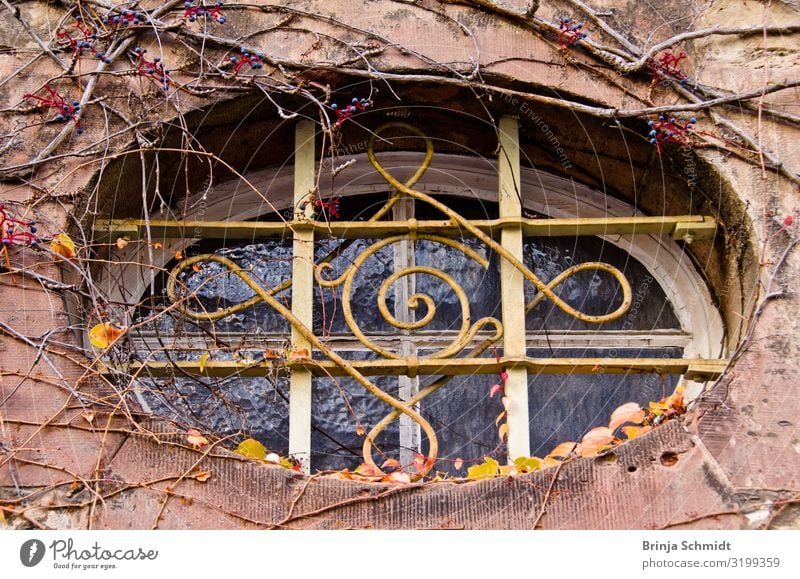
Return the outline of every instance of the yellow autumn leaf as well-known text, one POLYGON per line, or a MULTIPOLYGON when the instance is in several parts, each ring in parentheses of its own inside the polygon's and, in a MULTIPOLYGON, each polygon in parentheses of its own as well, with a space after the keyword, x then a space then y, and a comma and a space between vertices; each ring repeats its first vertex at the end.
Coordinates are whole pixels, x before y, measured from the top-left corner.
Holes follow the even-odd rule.
POLYGON ((650 431, 653 427, 649 425, 640 427, 638 426, 627 426, 622 428, 622 433, 626 436, 628 440, 632 440, 650 431))
POLYGON ((678 385, 675 391, 668 399, 670 407, 675 410, 679 412, 683 412, 685 410, 684 395, 685 390, 683 385, 678 385))
POLYGON ((65 233, 60 233, 51 241, 50 246, 51 250, 61 256, 67 259, 72 259, 76 254, 76 247, 70 236, 65 233))
POLYGON ((472 480, 484 480, 498 475, 500 470, 500 466, 498 462, 490 457, 486 457, 483 463, 468 468, 468 478, 472 480))
POLYGON ((536 457, 519 457, 514 460, 514 466, 519 473, 529 473, 541 469, 545 467, 545 461, 536 457))
POLYGON ((249 438, 239 444, 235 452, 248 458, 259 460, 266 460, 267 450, 262 443, 255 439, 249 438))
POLYGON ((203 371, 209 358, 210 357, 208 352, 205 352, 200 356, 198 366, 200 372, 204 372, 203 371))
POLYGON ((127 332, 128 327, 117 328, 110 322, 103 322, 92 327, 89 333, 90 343, 97 348, 103 349, 107 348, 127 332))

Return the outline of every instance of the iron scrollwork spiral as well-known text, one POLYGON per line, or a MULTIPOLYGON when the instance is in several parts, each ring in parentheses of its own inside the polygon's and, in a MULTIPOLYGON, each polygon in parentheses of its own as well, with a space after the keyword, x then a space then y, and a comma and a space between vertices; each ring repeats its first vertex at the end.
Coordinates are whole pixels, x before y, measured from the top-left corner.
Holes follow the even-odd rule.
MULTIPOLYGON (((596 324, 618 319, 630 308, 632 294, 630 284, 621 271, 607 263, 597 262, 582 263, 566 270, 546 284, 501 245, 451 208, 413 187, 429 168, 433 155, 433 141, 418 129, 405 123, 391 122, 383 125, 374 131, 368 146, 368 156, 375 169, 395 191, 388 201, 369 221, 376 221, 388 213, 396 202, 404 196, 426 203, 446 215, 454 225, 458 225, 515 268, 535 287, 538 293, 527 305, 528 310, 546 298, 562 311, 579 320, 596 324), (590 270, 606 272, 616 279, 623 292, 623 303, 612 312, 604 315, 589 315, 574 308, 553 292, 556 287, 574 274, 590 270), (403 129, 423 139, 426 145, 425 157, 413 176, 403 184, 393 176, 378 161, 374 148, 378 136, 389 128, 403 129)), ((184 315, 195 320, 213 321, 243 310, 263 301, 278 312, 319 352, 338 366, 371 394, 392 407, 392 411, 367 433, 362 449, 364 461, 377 471, 382 472, 372 457, 375 438, 392 422, 404 414, 421 427, 428 441, 428 457, 435 460, 438 453, 438 441, 433 426, 414 408, 420 401, 446 384, 451 377, 441 377, 406 401, 400 400, 382 390, 333 350, 274 296, 291 285, 290 280, 272 288, 264 288, 250 273, 228 258, 212 253, 184 259, 171 271, 166 290, 168 297, 184 315), (202 262, 216 262, 241 279, 256 294, 248 300, 213 312, 192 310, 179 295, 180 273, 202 262)), ((472 323, 468 295, 454 278, 440 269, 424 266, 411 266, 397 271, 384 280, 378 291, 377 308, 384 320, 398 330, 413 331, 422 329, 432 321, 436 314, 436 303, 430 295, 418 292, 408 298, 408 306, 422 314, 417 321, 400 321, 390 312, 386 302, 387 292, 393 284, 404 277, 420 274, 433 276, 448 286, 457 296, 461 312, 461 324, 452 342, 426 357, 444 359, 461 354, 483 329, 492 328, 492 333, 466 353, 466 357, 478 357, 503 337, 503 325, 497 318, 485 317, 472 323)), ((449 238, 412 231, 409 235, 396 235, 379 240, 361 252, 342 274, 330 280, 324 275, 332 269, 331 261, 337 252, 329 254, 315 265, 315 279, 320 286, 328 288, 342 287, 342 304, 345 321, 355 337, 366 347, 387 359, 404 360, 411 370, 417 358, 403 357, 370 340, 354 318, 351 305, 353 281, 364 262, 381 249, 400 242, 422 240, 444 244, 462 253, 485 269, 489 268, 489 261, 482 255, 461 242, 449 238)), ((426 471, 415 474, 412 479, 422 478, 432 467, 433 461, 426 461, 426 471)), ((351 242, 343 241, 339 251, 351 242)))

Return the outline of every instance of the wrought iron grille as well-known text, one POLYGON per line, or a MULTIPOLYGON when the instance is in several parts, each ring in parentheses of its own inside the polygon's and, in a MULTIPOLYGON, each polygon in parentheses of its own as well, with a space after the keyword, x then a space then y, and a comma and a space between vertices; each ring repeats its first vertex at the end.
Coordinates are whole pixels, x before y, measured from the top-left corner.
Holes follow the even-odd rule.
POLYGON ((498 190, 499 219, 468 220, 448 205, 415 187, 434 159, 433 141, 418 129, 404 123, 390 122, 376 129, 368 146, 369 161, 393 191, 387 202, 366 221, 315 221, 315 125, 305 120, 296 127, 294 205, 293 218, 282 222, 234 222, 113 220, 96 225, 98 236, 141 238, 146 228, 151 237, 181 237, 188 229, 202 236, 230 239, 293 238, 292 278, 272 287, 265 287, 251 270, 220 254, 195 255, 179 262, 170 273, 165 290, 170 302, 185 318, 199 322, 215 321, 265 303, 291 325, 291 346, 280 355, 259 361, 219 360, 148 361, 129 364, 126 370, 137 375, 145 365, 150 376, 173 376, 179 373, 213 377, 258 376, 281 371, 290 377, 289 453, 301 458, 305 471, 309 471, 312 376, 348 376, 392 410, 363 434, 363 461, 381 471, 374 459, 374 442, 380 433, 403 415, 419 426, 428 442, 426 468, 431 468, 438 454, 437 432, 417 406, 457 375, 504 373, 508 408, 508 454, 510 458, 530 455, 528 431, 528 373, 643 373, 680 374, 690 380, 714 380, 725 366, 725 360, 642 358, 538 358, 527 355, 524 314, 546 300, 570 317, 595 325, 621 318, 633 301, 630 283, 618 267, 598 261, 575 264, 545 283, 523 262, 523 236, 576 236, 608 234, 660 234, 687 241, 713 237, 716 225, 712 218, 700 216, 567 219, 532 219, 522 217, 518 121, 504 116, 499 123, 498 190), (432 266, 410 265, 397 270, 381 283, 377 293, 377 311, 399 334, 424 329, 436 315, 437 305, 431 296, 420 292, 407 296, 408 306, 421 314, 420 319, 399 319, 387 305, 387 291, 402 278, 424 274, 440 280, 454 291, 461 311, 460 324, 449 343, 422 356, 387 347, 370 337, 359 325, 351 306, 355 278, 364 262, 381 250, 399 243, 435 242, 455 250, 486 269, 490 261, 463 241, 464 237, 474 238, 500 258, 501 319, 491 315, 472 321, 470 298, 454 277, 432 266), (344 319, 352 335, 377 358, 364 360, 347 359, 313 327, 313 293, 315 285, 324 288, 340 288, 344 319), (250 299, 212 311, 198 307, 185 280, 187 271, 211 263, 241 280, 255 294, 250 299), (607 314, 587 314, 558 295, 556 288, 570 278, 586 270, 611 277, 619 286, 622 304, 607 314), (402 183, 381 164, 375 152, 375 140, 388 129, 404 130, 425 140, 426 153, 415 173, 402 183), (381 389, 371 377, 384 375, 441 376, 426 387, 402 399, 381 389), (411 198, 444 214, 445 220, 384 220, 395 205, 411 198), (338 276, 330 277, 332 260, 357 239, 375 239, 338 276), (338 247, 315 261, 314 242, 324 238, 338 240, 338 247), (291 307, 275 296, 291 289, 291 307), (525 300, 525 283, 536 289, 533 299, 525 300), (486 356, 488 350, 496 346, 503 356, 486 356))

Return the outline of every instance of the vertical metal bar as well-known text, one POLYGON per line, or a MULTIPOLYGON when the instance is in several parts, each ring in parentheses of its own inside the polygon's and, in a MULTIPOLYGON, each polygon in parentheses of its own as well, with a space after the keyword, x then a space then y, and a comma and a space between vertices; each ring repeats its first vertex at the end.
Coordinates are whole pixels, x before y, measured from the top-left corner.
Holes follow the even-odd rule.
MULTIPOLYGON (((498 163, 499 185, 499 217, 520 217, 522 212, 520 181, 519 135, 519 121, 516 117, 502 116, 499 125, 499 156, 498 163)), ((524 356, 526 352, 524 279, 521 273, 505 260, 501 260, 501 272, 502 315, 504 330, 504 356, 524 356)), ((521 456, 530 456, 528 397, 527 384, 527 370, 523 368, 507 369, 508 377, 505 387, 506 395, 510 400, 508 411, 508 457, 509 461, 521 456)), ((523 238, 521 225, 504 225, 501 234, 501 245, 521 262, 523 259, 523 238)))
MULTIPOLYGON (((310 473, 311 441, 311 423, 312 375, 309 369, 293 369, 290 380, 289 443, 289 453, 300 461, 303 472, 310 473)), ((308 328, 313 328, 314 252, 314 230, 298 227, 294 233, 293 242, 292 289, 291 298, 292 313, 308 328)), ((294 222, 300 222, 313 218, 313 203, 304 203, 315 190, 315 125, 312 121, 302 120, 296 125, 295 136, 294 195, 294 222)), ((311 344, 292 327, 291 339, 294 350, 307 350, 311 355, 311 344)))
MULTIPOLYGON (((420 452, 421 430, 418 424, 405 415, 401 415, 399 419, 399 441, 400 447, 399 458, 401 465, 411 465, 414 460, 414 452, 420 452)), ((400 322, 414 322, 414 311, 408 306, 408 298, 415 293, 415 274, 399 279, 395 284, 395 316, 400 322)), ((393 244, 395 271, 415 266, 415 242, 410 240, 393 244)), ((407 400, 419 391, 419 377, 398 376, 398 395, 400 399, 407 400)), ((414 200, 410 198, 403 198, 394 205, 392 218, 396 221, 406 221, 414 217, 414 200)), ((418 355, 416 345, 408 330, 403 330, 400 337, 399 354, 405 358, 418 355)))

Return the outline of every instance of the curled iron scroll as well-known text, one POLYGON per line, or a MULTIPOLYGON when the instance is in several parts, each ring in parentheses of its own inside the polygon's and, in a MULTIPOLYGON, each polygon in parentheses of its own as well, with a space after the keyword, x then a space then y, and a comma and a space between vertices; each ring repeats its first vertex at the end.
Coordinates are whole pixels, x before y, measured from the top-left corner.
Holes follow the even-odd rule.
MULTIPOLYGON (((590 323, 600 323, 617 319, 629 309, 631 302, 631 287, 622 272, 609 264, 598 262, 582 263, 566 270, 546 284, 503 247, 452 209, 413 187, 429 167, 433 156, 433 141, 417 129, 404 123, 393 122, 382 125, 374 132, 368 147, 368 155, 373 166, 396 192, 369 221, 379 220, 404 195, 429 204, 446 215, 454 223, 466 230, 518 270, 539 292, 528 305, 528 310, 544 299, 549 299, 561 310, 575 318, 590 323), (578 311, 555 294, 553 289, 572 275, 586 270, 605 271, 617 280, 623 291, 623 303, 612 313, 601 315, 591 315, 578 311), (374 149, 375 139, 388 128, 402 128, 424 139, 426 144, 426 156, 411 178, 403 184, 395 178, 377 161, 374 149)), ((364 461, 380 472, 372 457, 372 448, 379 433, 402 414, 409 416, 424 431, 429 443, 428 456, 435 459, 438 453, 437 437, 430 423, 414 409, 415 405, 445 384, 451 377, 440 378, 406 402, 396 399, 378 387, 323 342, 274 296, 291 285, 291 280, 270 289, 264 289, 250 273, 228 258, 211 253, 184 259, 171 271, 166 290, 168 297, 184 315, 193 319, 213 321, 243 310, 263 301, 279 313, 319 351, 369 392, 393 408, 392 412, 371 429, 362 446, 364 461), (253 297, 243 302, 212 312, 191 310, 178 294, 179 274, 200 262, 217 262, 237 276, 256 293, 253 297)), ((424 305, 425 313, 420 321, 402 322, 394 318, 386 306, 386 293, 391 285, 404 276, 419 274, 433 275, 451 287, 458 297, 462 312, 462 323, 457 336, 452 343, 429 357, 445 358, 459 354, 485 326, 494 326, 494 333, 469 352, 467 357, 477 357, 502 337, 503 329, 499 320, 489 317, 471 323, 469 303, 463 290, 451 276, 434 268, 416 266, 397 271, 383 282, 378 293, 378 309, 385 320, 398 329, 412 330, 421 328, 431 321, 436 312, 435 304, 430 296, 418 293, 409 298, 409 306, 415 308, 424 305)), ((382 356, 397 359, 401 357, 370 341, 353 318, 349 300, 353 279, 361 263, 383 247, 405 240, 407 236, 395 236, 381 240, 364 250, 340 276, 334 279, 325 279, 323 272, 330 269, 331 254, 315 266, 315 278, 322 287, 343 286, 343 306, 346 322, 361 343, 382 356)), ((445 244, 463 253, 487 269, 487 259, 459 241, 432 235, 417 235, 411 237, 445 244)), ((426 466, 426 471, 413 475, 419 480, 432 466, 426 466)))

